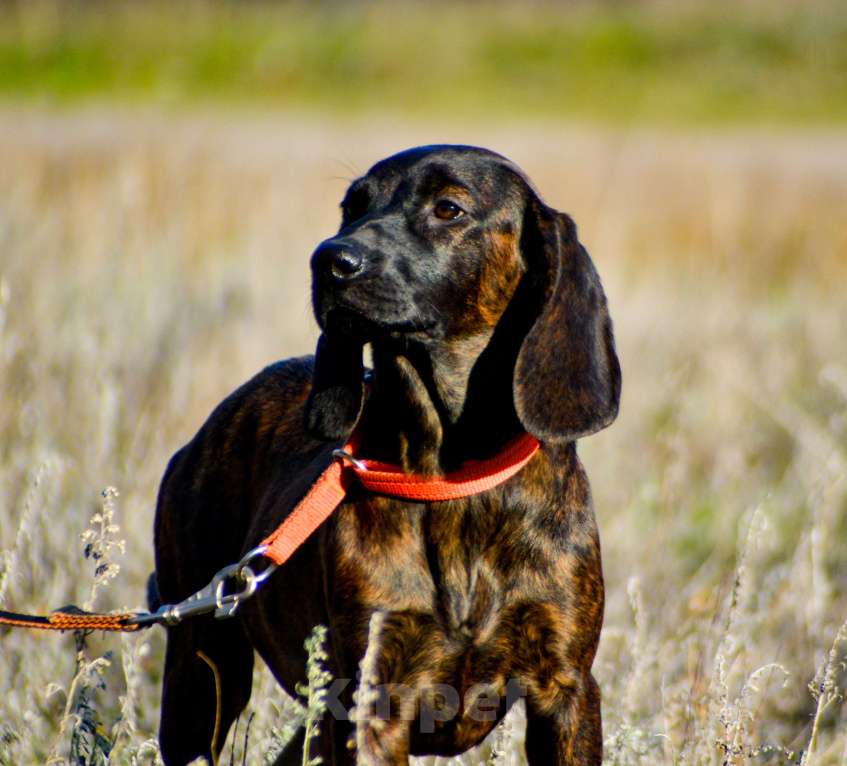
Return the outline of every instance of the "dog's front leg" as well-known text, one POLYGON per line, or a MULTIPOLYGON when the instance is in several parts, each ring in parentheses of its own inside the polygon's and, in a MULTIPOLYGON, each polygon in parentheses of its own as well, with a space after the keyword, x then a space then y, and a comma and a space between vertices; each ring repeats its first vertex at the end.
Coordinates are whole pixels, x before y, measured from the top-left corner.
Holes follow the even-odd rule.
POLYGON ((559 690, 555 704, 541 706, 530 697, 527 701, 526 753, 529 766, 600 766, 602 759, 602 734, 599 687, 591 675, 587 673, 582 682, 574 687, 559 690))
POLYGON ((359 766, 408 766, 410 746, 410 725, 415 716, 416 708, 416 697, 408 687, 387 683, 359 687, 357 704, 353 712, 355 763, 359 766))
POLYGON ((359 766, 408 766, 409 760, 409 722, 392 718, 387 720, 376 719, 357 723, 356 736, 356 756, 355 763, 359 766))

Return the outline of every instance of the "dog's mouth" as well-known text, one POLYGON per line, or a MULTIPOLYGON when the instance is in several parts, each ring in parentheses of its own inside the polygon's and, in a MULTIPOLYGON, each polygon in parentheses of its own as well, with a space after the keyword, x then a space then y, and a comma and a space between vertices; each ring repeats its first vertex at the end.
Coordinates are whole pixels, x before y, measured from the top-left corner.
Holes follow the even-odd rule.
POLYGON ((341 335, 350 339, 364 344, 386 338, 396 337, 400 335, 410 335, 429 334, 435 329, 436 323, 432 321, 427 321, 422 318, 396 321, 388 321, 372 316, 368 316, 358 310, 346 307, 334 307, 327 312, 319 323, 322 329, 328 333, 341 335))
POLYGON ((375 326, 374 322, 362 314, 352 309, 336 307, 328 311, 319 323, 325 332, 344 336, 364 343, 369 342, 375 331, 375 326))

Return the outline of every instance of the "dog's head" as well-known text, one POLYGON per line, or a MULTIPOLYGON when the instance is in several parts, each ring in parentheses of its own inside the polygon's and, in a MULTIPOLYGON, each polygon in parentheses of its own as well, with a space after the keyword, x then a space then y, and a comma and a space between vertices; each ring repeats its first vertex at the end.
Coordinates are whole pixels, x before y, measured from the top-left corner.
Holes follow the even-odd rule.
POLYGON ((307 424, 311 432, 328 440, 346 439, 359 417, 363 400, 362 344, 370 340, 402 336, 433 344, 493 331, 507 313, 524 315, 509 326, 520 328, 522 338, 513 371, 514 406, 520 421, 530 433, 546 441, 569 441, 606 427, 616 416, 620 392, 620 373, 605 296, 598 276, 570 218, 545 205, 524 174, 514 164, 496 153, 468 146, 427 146, 406 151, 380 162, 350 186, 342 203, 343 218, 339 232, 319 246, 312 257, 314 311, 322 331, 317 350, 314 386, 307 410, 307 424))

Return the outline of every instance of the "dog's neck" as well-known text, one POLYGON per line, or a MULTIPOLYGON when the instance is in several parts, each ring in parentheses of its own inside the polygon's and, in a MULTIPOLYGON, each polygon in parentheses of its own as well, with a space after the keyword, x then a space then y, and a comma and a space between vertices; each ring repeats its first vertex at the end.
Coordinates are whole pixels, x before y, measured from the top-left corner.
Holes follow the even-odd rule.
POLYGON ((512 374, 515 352, 494 341, 489 332, 449 341, 408 341, 401 343, 373 344, 374 381, 363 416, 363 455, 401 464, 405 470, 431 475, 453 470, 466 460, 490 457, 522 430, 515 411, 512 395, 512 374))

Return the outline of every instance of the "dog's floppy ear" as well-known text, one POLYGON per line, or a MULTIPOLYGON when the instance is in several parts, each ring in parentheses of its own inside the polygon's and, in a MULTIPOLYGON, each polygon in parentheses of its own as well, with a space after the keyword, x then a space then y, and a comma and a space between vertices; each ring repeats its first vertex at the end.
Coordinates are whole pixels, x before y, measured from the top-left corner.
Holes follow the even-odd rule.
POLYGON ((346 334, 325 332, 319 337, 315 357, 315 364, 312 388, 306 406, 306 428, 313 436, 326 441, 344 441, 349 437, 358 420, 363 406, 364 390, 363 344, 346 334))
POLYGON ((523 341, 516 363, 513 386, 516 411, 524 427, 538 439, 555 442, 571 441, 595 432, 609 425, 617 416, 621 386, 621 376, 606 299, 599 277, 587 252, 577 239, 575 225, 569 217, 550 208, 532 195, 526 210, 521 246, 530 274, 537 273, 540 313, 523 341))

